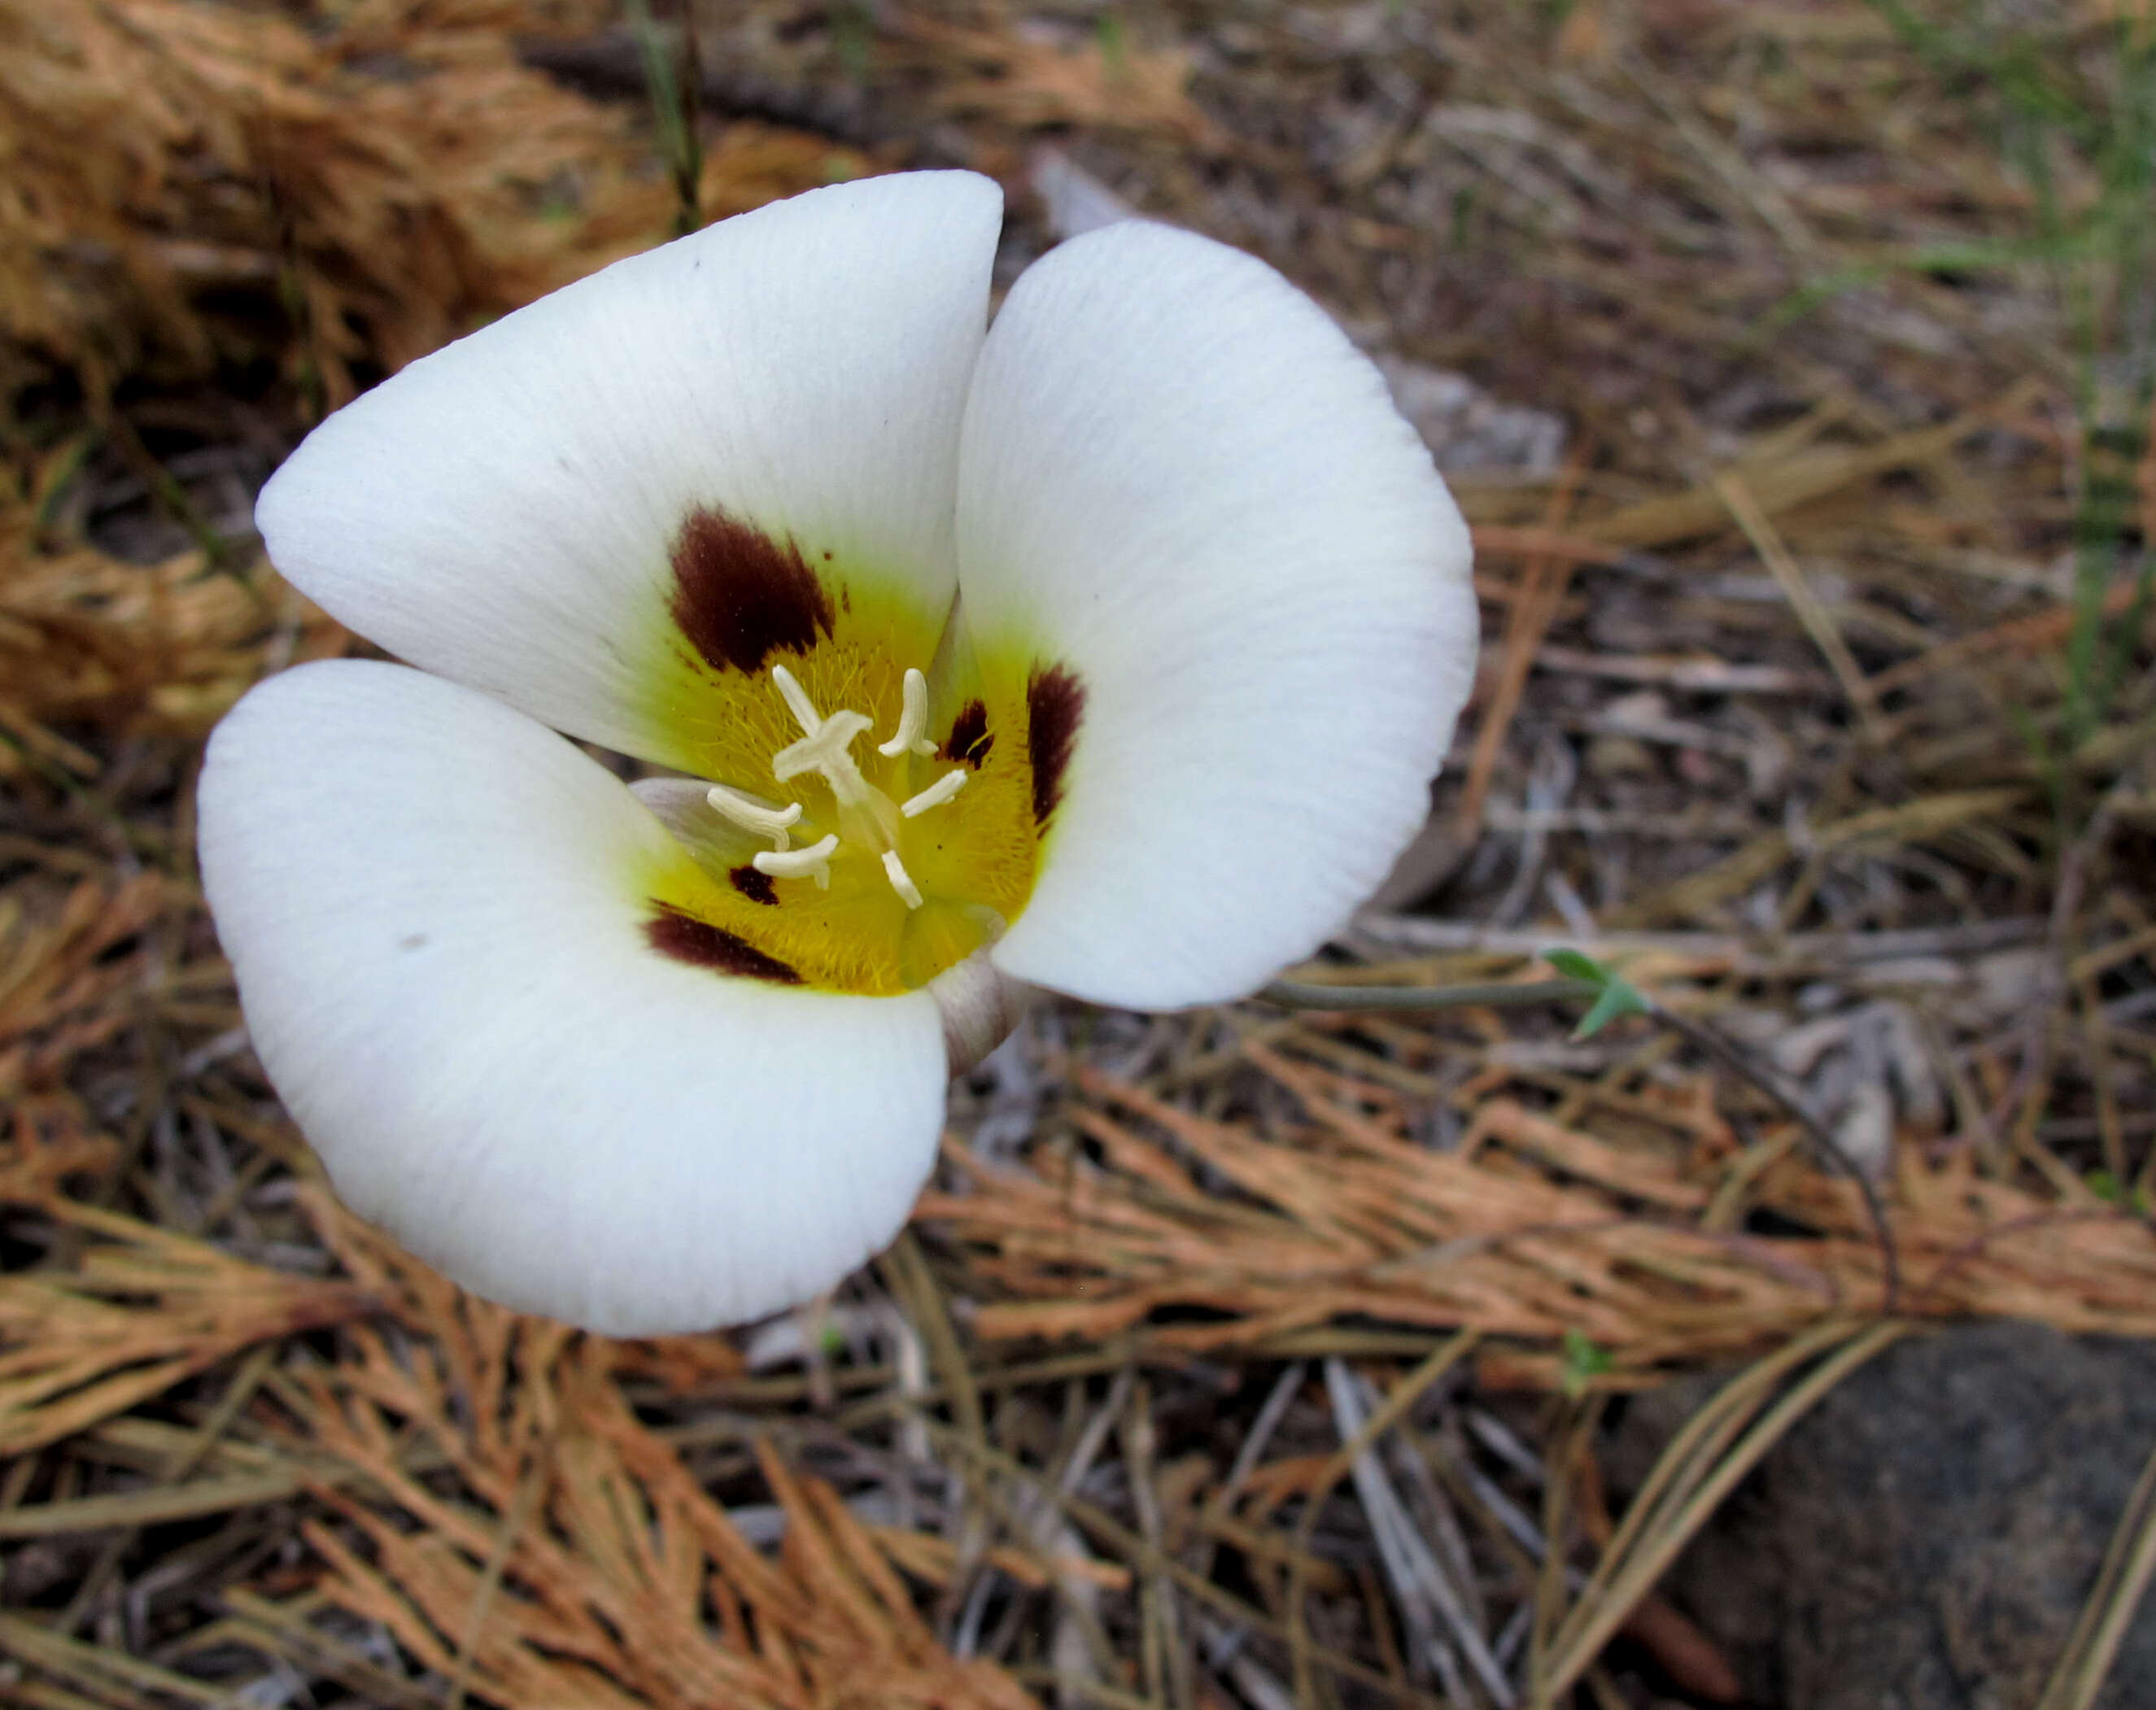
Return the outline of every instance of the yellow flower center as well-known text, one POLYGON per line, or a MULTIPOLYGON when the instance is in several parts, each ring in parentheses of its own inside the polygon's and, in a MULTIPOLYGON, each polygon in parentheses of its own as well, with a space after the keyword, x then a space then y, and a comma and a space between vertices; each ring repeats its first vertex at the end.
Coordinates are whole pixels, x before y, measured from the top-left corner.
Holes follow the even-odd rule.
MULTIPOLYGON (((852 753, 852 742, 874 727, 870 717, 850 708, 822 715, 790 670, 782 664, 771 668, 771 679, 803 734, 771 757, 771 775, 783 785, 811 773, 820 778, 829 797, 834 823, 808 816, 805 804, 796 799, 780 809, 723 785, 712 786, 706 797, 712 809, 751 834, 772 838, 774 848, 752 856, 753 869, 769 879, 812 879, 820 891, 831 889, 833 865, 874 859, 892 891, 909 910, 921 910, 927 901, 905 864, 909 821, 952 801, 970 775, 965 764, 952 767, 901 802, 865 777, 852 753), (796 828, 806 846, 793 846, 796 828)), ((926 678, 917 668, 904 672, 902 705, 895 736, 875 747, 884 783, 905 788, 916 782, 911 763, 937 755, 937 744, 925 737, 927 694, 926 678)), ((1005 923, 983 904, 974 904, 984 936, 1005 923)))
POLYGON ((723 973, 863 995, 890 995, 920 988, 998 936, 1029 901, 1084 701, 1075 676, 1021 649, 975 650, 870 572, 754 537, 729 521, 697 521, 686 541, 722 540, 728 579, 721 593, 703 594, 686 576, 668 629, 655 638, 644 692, 706 784, 709 814, 664 873, 643 876, 651 944, 664 953, 723 973), (749 583, 757 552, 778 566, 749 583))

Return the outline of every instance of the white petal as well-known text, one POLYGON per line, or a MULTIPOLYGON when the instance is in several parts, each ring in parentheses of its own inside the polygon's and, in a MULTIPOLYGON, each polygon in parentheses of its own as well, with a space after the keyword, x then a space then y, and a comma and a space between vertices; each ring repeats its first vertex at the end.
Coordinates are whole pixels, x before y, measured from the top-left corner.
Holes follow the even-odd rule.
POLYGON ((1260 262, 1187 233, 1132 222, 1072 239, 1025 273, 998 315, 977 369, 962 438, 957 535, 963 609, 984 646, 1073 674, 1085 697, 1034 897, 993 954, 1010 975, 1098 1001, 1164 1008, 1231 998, 1315 948, 1376 886, 1426 815, 1427 792, 1471 684, 1477 633, 1466 530, 1419 439, 1392 406, 1381 377, 1315 305, 1260 262))
POLYGON ((713 509, 798 549, 821 572, 826 553, 908 592, 939 621, 949 601, 956 437, 968 377, 982 339, 1002 201, 993 182, 968 172, 901 174, 827 187, 752 212, 606 269, 415 362, 320 425, 263 491, 257 518, 278 568, 334 616, 406 660, 480 688, 576 736, 694 771, 696 759, 651 708, 652 662, 675 644, 669 613, 678 588, 670 556, 691 514, 713 509))
POLYGON ((649 937, 651 890, 708 883, 629 791, 567 742, 477 693, 392 665, 349 661, 305 666, 255 688, 217 730, 200 783, 200 847, 206 888, 264 1066, 348 1203, 454 1278, 490 1298, 619 1334, 692 1331, 762 1315, 825 1289, 892 1236, 928 1173, 942 1116, 946 1053, 933 999, 844 998, 718 974, 659 953, 649 937))

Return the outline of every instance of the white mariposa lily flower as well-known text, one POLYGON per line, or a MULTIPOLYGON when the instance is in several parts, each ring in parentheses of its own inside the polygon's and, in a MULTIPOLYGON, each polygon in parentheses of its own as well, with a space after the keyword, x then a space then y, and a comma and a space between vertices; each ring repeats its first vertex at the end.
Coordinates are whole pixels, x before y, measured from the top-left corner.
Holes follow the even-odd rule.
POLYGON ((1322 942, 1414 834, 1471 674, 1477 621, 1462 521, 1376 372, 1317 308, 1259 261, 1188 233, 1132 222, 1073 239, 1029 270, 984 331, 1001 198, 985 177, 921 172, 816 190, 618 264, 415 363, 322 424, 264 489, 257 515, 275 563, 332 614, 416 667, 350 660, 302 666, 257 686, 214 734, 199 790, 203 879, 263 1065, 350 1205, 480 1294, 618 1334, 689 1331, 762 1315, 824 1290, 895 1234, 932 1166, 949 1075, 999 1039, 1032 986, 1126 1007, 1170 1008, 1235 999, 1322 942), (685 773, 626 787, 557 732, 685 773))

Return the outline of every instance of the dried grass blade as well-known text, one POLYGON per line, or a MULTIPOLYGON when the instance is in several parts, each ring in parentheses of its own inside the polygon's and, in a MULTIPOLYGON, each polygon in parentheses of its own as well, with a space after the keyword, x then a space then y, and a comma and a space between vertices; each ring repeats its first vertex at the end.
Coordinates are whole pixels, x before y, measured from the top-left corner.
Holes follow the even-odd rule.
POLYGON ((109 1696, 105 1700, 146 1707, 154 1702, 153 1695, 162 1695, 186 1703, 227 1710, 236 1702, 232 1694, 213 1683, 194 1679, 109 1646, 90 1644, 58 1635, 28 1616, 0 1611, 0 1652, 109 1696))
POLYGON ((2092 1710, 2134 1615, 2156 1574, 2156 1450, 2152 1451, 2128 1501, 2089 1594, 2036 1710, 2092 1710))

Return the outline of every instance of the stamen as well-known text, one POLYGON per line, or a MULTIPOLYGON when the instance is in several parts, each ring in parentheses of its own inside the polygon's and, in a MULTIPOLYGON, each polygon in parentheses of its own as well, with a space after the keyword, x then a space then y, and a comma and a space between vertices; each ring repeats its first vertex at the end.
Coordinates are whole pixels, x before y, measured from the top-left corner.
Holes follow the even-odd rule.
POLYGON ((721 785, 711 785, 707 793, 707 802, 715 811, 740 827, 756 834, 773 838, 777 851, 787 851, 790 846, 788 829, 800 820, 803 809, 798 802, 781 809, 768 808, 747 796, 721 785))
POLYGON ((786 878, 813 877, 820 889, 828 889, 830 882, 829 860, 839 844, 836 834, 827 834, 814 845, 793 851, 759 851, 751 858, 757 870, 769 876, 786 878))
POLYGON ((917 909, 923 905, 923 896, 906 870, 896 850, 886 850, 882 856, 882 865, 891 884, 909 909, 917 909))
POLYGON ((901 814, 907 818, 916 817, 952 799, 966 783, 969 774, 964 768, 958 768, 947 773, 927 788, 905 801, 901 807, 901 814))
POLYGON ((902 706, 896 735, 889 741, 877 745, 877 752, 892 759, 906 752, 925 756, 935 752, 935 745, 921 735, 927 722, 927 686, 924 674, 916 668, 907 668, 902 680, 902 706))

